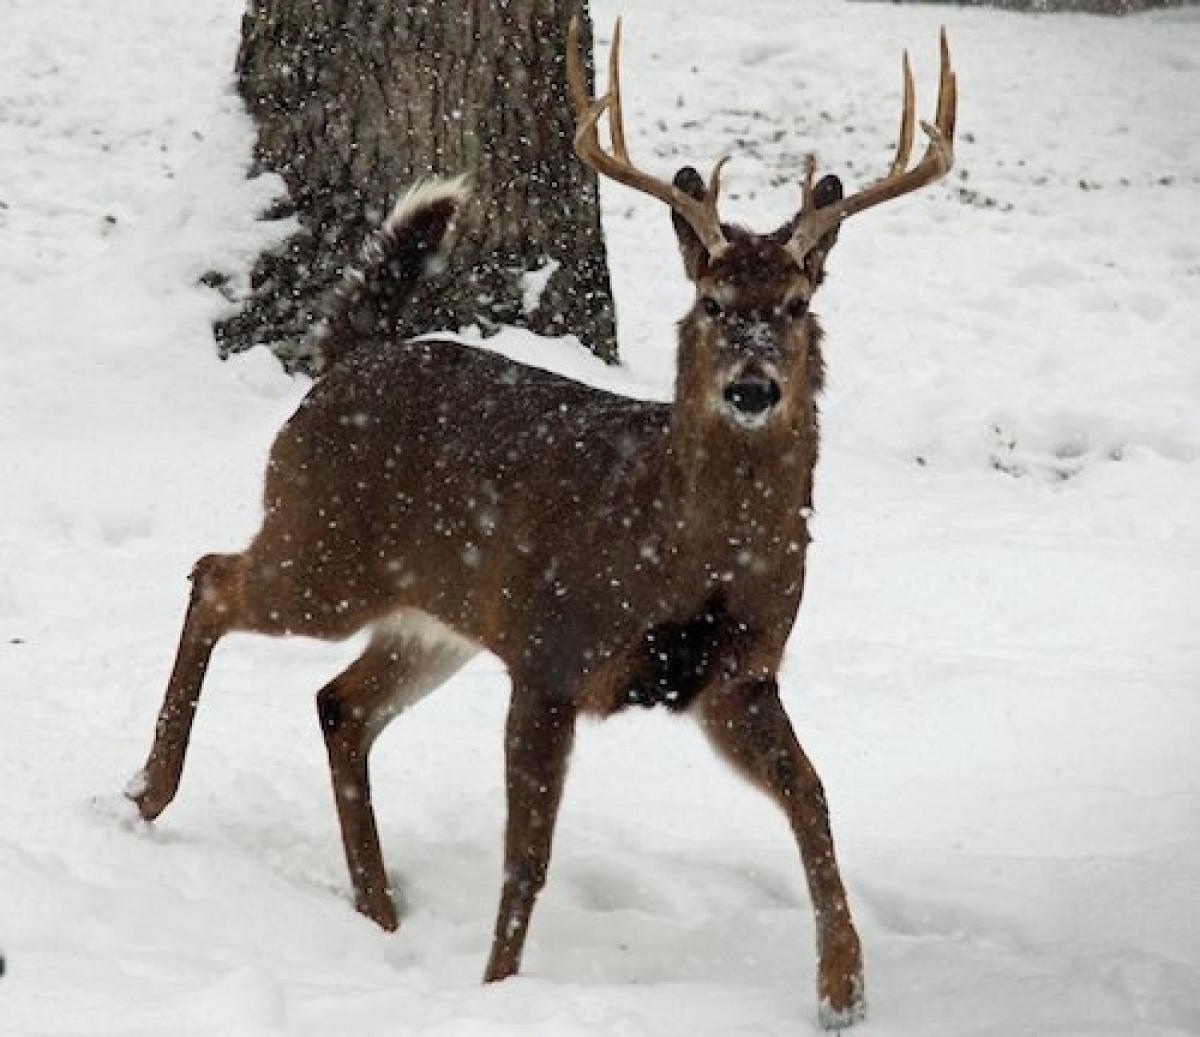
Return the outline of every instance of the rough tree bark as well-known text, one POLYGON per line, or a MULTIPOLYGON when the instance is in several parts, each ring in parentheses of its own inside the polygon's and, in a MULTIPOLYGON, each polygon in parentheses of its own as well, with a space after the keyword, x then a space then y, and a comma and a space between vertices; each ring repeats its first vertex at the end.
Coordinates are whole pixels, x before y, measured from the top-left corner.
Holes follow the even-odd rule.
POLYGON ((294 369, 311 366, 306 334, 319 315, 321 300, 401 190, 422 177, 468 173, 476 192, 456 246, 453 267, 417 298, 401 335, 478 324, 487 331, 502 323, 526 325, 543 334, 575 333, 591 350, 610 362, 616 359, 614 317, 594 175, 575 159, 563 59, 568 21, 578 13, 589 64, 591 33, 585 0, 251 0, 244 19, 238 70, 240 90, 259 128, 256 166, 282 174, 303 229, 282 248, 261 257, 251 277, 252 294, 239 312, 216 327, 223 354, 266 342, 294 369), (535 306, 537 279, 525 276, 540 270, 545 286, 535 306))

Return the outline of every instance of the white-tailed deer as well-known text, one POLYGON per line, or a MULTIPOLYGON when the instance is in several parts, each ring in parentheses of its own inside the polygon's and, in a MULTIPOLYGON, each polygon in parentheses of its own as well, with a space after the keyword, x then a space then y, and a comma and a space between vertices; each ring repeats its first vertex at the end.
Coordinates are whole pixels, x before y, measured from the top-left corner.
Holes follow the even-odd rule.
POLYGON ((356 907, 386 930, 398 925, 371 805, 367 760, 373 742, 391 718, 439 686, 479 649, 491 650, 507 666, 512 691, 505 736, 507 817, 502 887, 486 981, 517 972, 534 902, 544 882, 576 717, 656 704, 694 717, 721 756, 780 804, 797 839, 816 916, 819 1012, 827 1027, 846 1026, 864 1013, 861 950, 835 859, 823 789, 780 704, 776 674, 802 595, 818 436, 816 399, 822 384, 821 332, 809 306, 843 219, 941 178, 951 166, 956 87, 943 34, 938 110, 924 158, 908 169, 913 133, 912 78, 904 62, 905 99, 896 157, 886 178, 847 198, 834 175, 814 183, 814 161, 806 162, 800 213, 765 236, 719 222, 719 162, 707 185, 690 166, 666 183, 634 167, 626 150, 619 106, 619 22, 612 44, 608 94, 594 101, 585 89, 573 25, 567 55, 580 158, 598 172, 667 203, 696 301, 680 322, 675 400, 669 405, 621 397, 451 341, 388 339, 388 316, 445 253, 467 193, 459 181, 428 185, 401 200, 336 298, 323 345, 335 361, 280 432, 266 468, 263 527, 245 552, 203 557, 194 567, 191 599, 148 761, 127 792, 146 819, 156 818, 175 796, 209 653, 230 630, 341 639, 367 627, 372 634, 363 654, 316 696, 356 907), (596 123, 607 113, 612 148, 601 147, 596 123))

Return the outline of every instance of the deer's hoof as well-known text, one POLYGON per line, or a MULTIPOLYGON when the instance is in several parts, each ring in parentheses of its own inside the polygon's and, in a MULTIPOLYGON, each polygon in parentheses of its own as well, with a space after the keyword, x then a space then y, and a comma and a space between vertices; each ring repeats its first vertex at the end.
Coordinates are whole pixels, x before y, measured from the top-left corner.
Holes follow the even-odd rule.
POLYGON ((140 770, 127 783, 123 791, 125 798, 135 806, 141 819, 147 823, 154 821, 170 802, 173 797, 173 792, 165 792, 155 787, 146 770, 140 770))
POLYGON ((866 1002, 861 993, 861 982, 857 982, 856 993, 846 1007, 837 1007, 828 999, 823 999, 819 1006, 819 1020, 822 1027, 827 1031, 840 1032, 865 1019, 867 1012, 866 1002))
POLYGON ((490 960, 485 970, 483 980, 485 984, 500 982, 516 974, 518 970, 511 962, 498 962, 494 960, 490 960))
POLYGON ((826 1031, 841 1031, 866 1018, 866 1005, 861 960, 856 936, 844 949, 844 953, 832 956, 833 967, 829 967, 831 961, 823 960, 818 992, 819 1022, 826 1031))
POLYGON ((395 932, 399 927, 398 914, 389 894, 382 897, 376 897, 369 903, 361 901, 356 902, 356 910, 387 932, 395 932))

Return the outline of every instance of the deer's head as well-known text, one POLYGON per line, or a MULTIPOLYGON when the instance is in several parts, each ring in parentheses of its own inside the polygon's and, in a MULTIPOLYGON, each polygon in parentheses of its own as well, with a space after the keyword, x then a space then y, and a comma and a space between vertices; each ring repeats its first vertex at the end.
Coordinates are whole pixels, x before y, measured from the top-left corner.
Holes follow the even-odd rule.
MULTIPOLYGON (((800 214, 773 233, 761 235, 736 226, 720 225, 721 238, 707 245, 684 217, 675 211, 673 221, 685 269, 696 290, 693 304, 680 323, 680 390, 712 416, 750 434, 779 421, 792 423, 822 386, 823 368, 819 350, 820 328, 810 309, 812 298, 823 277, 825 259, 837 238, 835 225, 802 257, 789 247, 800 214)), ((697 170, 687 166, 677 173, 672 186, 701 201, 707 190, 697 170)), ((824 207, 842 199, 842 185, 836 176, 825 176, 812 191, 816 206, 824 207)))
POLYGON ((921 122, 930 142, 918 164, 908 169, 914 130, 914 90, 907 54, 903 59, 904 103, 896 153, 887 177, 846 198, 839 178, 830 174, 815 182, 815 157, 806 159, 800 211, 773 233, 760 234, 721 222, 717 207, 723 158, 714 167, 706 184, 694 167, 683 167, 669 183, 634 167, 626 149, 619 76, 620 20, 616 22, 609 58, 609 90, 596 100, 587 91, 579 58, 577 21, 571 20, 566 68, 577 122, 575 148, 580 158, 598 173, 658 198, 670 207, 685 269, 696 290, 693 305, 681 321, 677 400, 684 399, 734 428, 751 435, 807 410, 822 381, 818 325, 810 310, 813 295, 822 281, 825 262, 843 220, 874 205, 914 191, 943 176, 951 166, 957 92, 944 31, 941 38, 941 70, 935 123, 921 122), (607 151, 599 144, 598 121, 607 112, 612 147, 607 151))

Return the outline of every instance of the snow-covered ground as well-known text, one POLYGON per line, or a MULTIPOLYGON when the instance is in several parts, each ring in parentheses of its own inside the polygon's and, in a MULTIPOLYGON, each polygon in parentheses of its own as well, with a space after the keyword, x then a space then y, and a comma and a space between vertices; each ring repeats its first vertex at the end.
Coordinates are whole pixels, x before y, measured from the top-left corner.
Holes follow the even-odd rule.
MULTIPOLYGON (((627 4, 626 107, 637 157, 663 171, 731 149, 728 213, 763 229, 790 213, 804 150, 855 185, 885 165, 898 111, 898 51, 912 47, 922 111, 931 109, 937 24, 947 20, 961 79, 959 164, 954 181, 850 223, 820 297, 830 371, 812 574, 785 676, 786 701, 829 790, 844 869, 866 947, 871 1036, 1159 1036, 1200 1034, 1200 10, 1114 20, 791 0, 627 4)), ((224 300, 195 282, 206 269, 244 269, 269 230, 253 222, 278 185, 242 179, 253 135, 230 86, 239 2, 0 0, 0 951, 0 1034, 15 1035, 783 1035, 815 1030, 812 921, 791 837, 771 807, 720 767, 689 722, 639 711, 581 731, 548 886, 535 917, 522 978, 481 987, 500 868, 502 671, 484 659, 390 730, 375 754, 377 805, 387 856, 407 908, 400 933, 386 936, 352 911, 311 695, 356 647, 230 637, 211 670, 180 798, 152 832, 129 823, 118 792, 144 757, 182 614, 189 563, 204 550, 237 548, 256 526, 260 470, 274 429, 305 391, 262 352, 218 363, 208 329, 224 300)), ((666 215, 648 199, 606 184, 604 200, 626 368, 608 373, 567 343, 540 346, 545 365, 659 396, 669 392, 674 320, 688 300, 666 215)), ((594 0, 602 47, 617 0, 594 0)))

